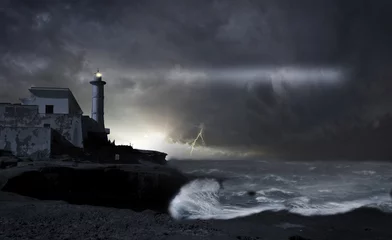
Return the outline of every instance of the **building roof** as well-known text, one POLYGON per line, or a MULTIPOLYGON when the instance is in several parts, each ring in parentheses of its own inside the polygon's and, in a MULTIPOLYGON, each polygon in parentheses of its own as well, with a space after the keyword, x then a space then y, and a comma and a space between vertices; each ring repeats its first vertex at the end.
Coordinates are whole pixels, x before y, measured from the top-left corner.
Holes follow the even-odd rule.
POLYGON ((41 87, 31 87, 29 90, 33 95, 38 97, 45 98, 69 98, 74 96, 69 88, 61 88, 41 87))
POLYGON ((77 101, 72 92, 69 88, 64 88, 46 87, 32 87, 28 90, 35 96, 41 98, 51 98, 68 99, 76 103, 79 109, 81 110, 81 108, 77 101))

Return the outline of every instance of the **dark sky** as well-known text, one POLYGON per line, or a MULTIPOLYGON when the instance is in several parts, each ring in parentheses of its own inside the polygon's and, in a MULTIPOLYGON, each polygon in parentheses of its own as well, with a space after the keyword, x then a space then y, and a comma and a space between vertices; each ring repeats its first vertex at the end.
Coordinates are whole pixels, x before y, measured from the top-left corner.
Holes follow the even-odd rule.
POLYGON ((0 0, 0 101, 17 102, 19 97, 25 97, 30 86, 47 86, 70 87, 87 115, 90 111, 91 87, 88 83, 98 67, 107 82, 106 89, 105 112, 106 124, 112 131, 111 137, 122 143, 131 143, 160 148, 153 136, 164 134, 179 142, 188 142, 198 134, 200 124, 204 124, 204 138, 208 147, 244 152, 258 152, 272 144, 304 138, 311 138, 322 129, 333 128, 337 122, 348 125, 365 123, 392 110, 392 0, 267 0, 263 1, 239 0, 105 0, 0 0))

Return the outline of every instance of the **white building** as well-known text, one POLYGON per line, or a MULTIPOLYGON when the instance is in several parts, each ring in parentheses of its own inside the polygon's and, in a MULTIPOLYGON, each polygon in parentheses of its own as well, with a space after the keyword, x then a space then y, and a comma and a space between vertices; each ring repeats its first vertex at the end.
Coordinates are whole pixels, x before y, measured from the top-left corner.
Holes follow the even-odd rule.
MULTIPOLYGON (((69 88, 62 88, 34 87, 29 89, 31 97, 20 99, 22 104, 14 104, 6 103, 0 104, 0 149, 10 151, 17 156, 28 156, 34 159, 40 159, 49 158, 56 150, 66 145, 81 148, 85 147, 86 141, 90 139, 103 141, 104 142, 108 140, 107 135, 111 131, 105 128, 103 121, 103 85, 99 87, 100 93, 97 100, 96 74, 93 82, 93 110, 94 116, 98 121, 88 116, 83 116, 83 111, 69 88)), ((102 77, 99 73, 99 81, 102 81, 102 77)))
POLYGON ((39 113, 42 114, 83 114, 83 112, 77 101, 71 91, 67 88, 59 88, 37 87, 31 87, 29 90, 32 95, 28 98, 22 98, 20 99, 23 105, 37 105, 39 113))

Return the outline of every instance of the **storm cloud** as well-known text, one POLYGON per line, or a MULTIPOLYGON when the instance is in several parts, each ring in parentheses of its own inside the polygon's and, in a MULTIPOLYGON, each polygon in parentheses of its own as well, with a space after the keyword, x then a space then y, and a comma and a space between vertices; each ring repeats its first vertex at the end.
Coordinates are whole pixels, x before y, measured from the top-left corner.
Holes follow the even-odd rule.
POLYGON ((370 1, 310 0, 248 1, 223 0, 207 1, 179 0, 109 1, 85 0, 77 1, 43 0, 39 1, 19 0, 1 0, 0 8, 0 101, 11 102, 27 94, 27 88, 31 86, 54 86, 71 88, 85 112, 89 114, 91 89, 88 82, 98 67, 103 74, 106 84, 105 117, 107 127, 112 129, 112 138, 131 142, 148 131, 165 131, 174 142, 189 142, 198 134, 199 126, 203 124, 206 144, 211 147, 256 151, 273 144, 305 138, 311 138, 325 128, 334 128, 336 123, 352 125, 368 122, 392 110, 391 80, 392 49, 391 14, 392 2, 387 0, 370 1), (290 73, 302 69, 311 78, 300 83, 296 82, 290 73), (339 74, 329 80, 324 71, 333 71, 339 74), (277 78, 263 72, 279 73, 277 78), (282 69, 288 70, 282 75, 282 69))

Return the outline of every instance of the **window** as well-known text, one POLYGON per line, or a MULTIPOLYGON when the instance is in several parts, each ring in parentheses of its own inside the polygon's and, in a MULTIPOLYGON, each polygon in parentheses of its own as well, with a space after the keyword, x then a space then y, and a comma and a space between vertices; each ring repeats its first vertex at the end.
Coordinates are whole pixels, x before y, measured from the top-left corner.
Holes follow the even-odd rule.
POLYGON ((50 128, 50 124, 44 124, 45 129, 46 128, 50 128))
POLYGON ((13 107, 5 107, 5 113, 10 115, 15 113, 15 108, 13 107))
POLYGON ((54 113, 54 106, 52 105, 46 105, 45 113, 50 114, 54 113))

